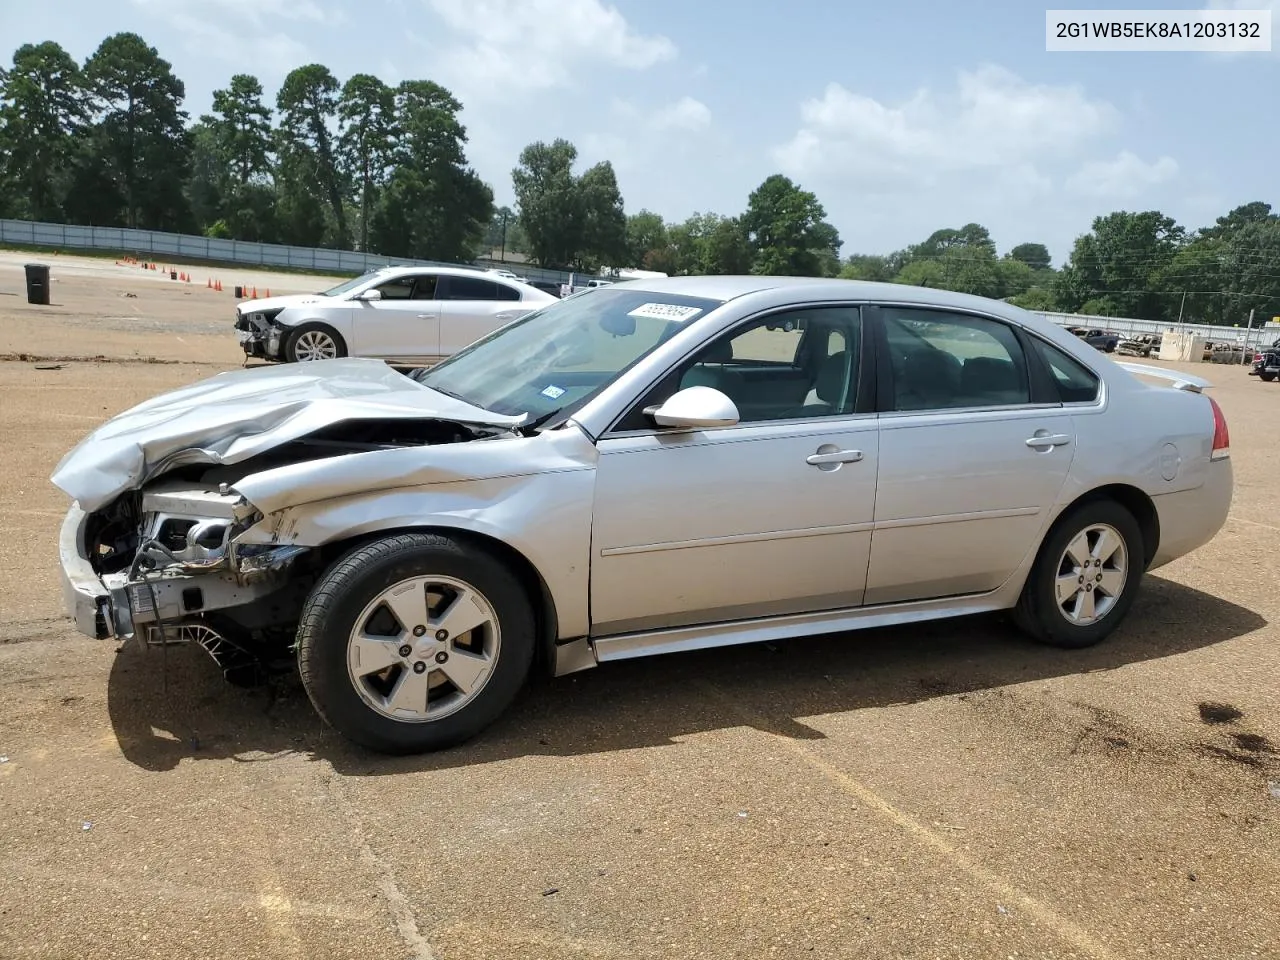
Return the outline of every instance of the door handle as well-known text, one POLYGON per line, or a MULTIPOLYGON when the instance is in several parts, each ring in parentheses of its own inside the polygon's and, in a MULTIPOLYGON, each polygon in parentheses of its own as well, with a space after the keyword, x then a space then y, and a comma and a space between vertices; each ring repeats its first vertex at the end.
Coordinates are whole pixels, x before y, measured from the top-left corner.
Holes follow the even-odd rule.
POLYGON ((1026 445, 1034 449, 1051 449, 1057 446, 1069 444, 1072 438, 1068 435, 1058 434, 1056 435, 1040 435, 1034 436, 1026 440, 1026 445))
POLYGON ((817 453, 810 455, 805 459, 807 464, 817 466, 825 464, 857 462, 863 459, 863 451, 855 450, 838 450, 833 452, 817 453))
POLYGON ((504 321, 514 319, 518 314, 506 312, 495 315, 496 320, 504 321))
POLYGON ((419 319, 431 319, 435 316, 432 314, 418 314, 417 317, 419 319))

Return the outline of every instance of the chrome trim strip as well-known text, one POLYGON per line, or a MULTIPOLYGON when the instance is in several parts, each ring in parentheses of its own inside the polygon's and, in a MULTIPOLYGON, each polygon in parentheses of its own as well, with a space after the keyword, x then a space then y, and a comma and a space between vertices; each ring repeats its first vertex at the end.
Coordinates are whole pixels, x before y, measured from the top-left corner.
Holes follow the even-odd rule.
POLYGON ((870 521, 851 524, 837 525, 815 528, 806 528, 733 535, 703 539, 663 542, 601 549, 600 557, 639 554, 701 547, 810 537, 869 531, 875 526, 870 521))

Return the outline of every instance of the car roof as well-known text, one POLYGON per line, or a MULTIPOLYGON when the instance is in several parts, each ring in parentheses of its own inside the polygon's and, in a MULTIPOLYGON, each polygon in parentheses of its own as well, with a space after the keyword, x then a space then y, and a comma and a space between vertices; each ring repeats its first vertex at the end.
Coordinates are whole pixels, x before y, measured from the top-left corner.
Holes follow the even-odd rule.
POLYGON ((432 265, 393 265, 380 268, 371 272, 383 276, 387 276, 413 274, 426 272, 442 274, 478 277, 482 279, 490 279, 498 274, 477 267, 432 265))
POLYGON ((945 290, 896 283, 812 277, 730 275, 726 276, 689 276, 658 278, 644 278, 617 282, 614 286, 629 290, 684 295, 724 301, 770 290, 803 289, 806 295, 818 298, 830 297, 908 302, 932 306, 974 309, 1010 315, 1016 314, 1020 320, 1034 315, 1007 302, 945 290))

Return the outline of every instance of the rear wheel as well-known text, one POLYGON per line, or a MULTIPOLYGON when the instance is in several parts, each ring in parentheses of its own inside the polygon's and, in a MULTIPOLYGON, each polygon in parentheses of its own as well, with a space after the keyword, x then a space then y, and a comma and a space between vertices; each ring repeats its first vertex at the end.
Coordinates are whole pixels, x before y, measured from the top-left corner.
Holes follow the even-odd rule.
POLYGON ((284 353, 289 362, 305 362, 343 357, 347 354, 345 342, 337 332, 327 325, 316 322, 300 325, 290 333, 285 344, 284 353))
POLYGON ((1015 620, 1024 631, 1042 643, 1065 648, 1084 648, 1101 642, 1119 626, 1134 601, 1145 565, 1145 546, 1139 524, 1128 510, 1112 500, 1088 501, 1069 510, 1054 527, 1041 548, 1015 610, 1015 620))
POLYGON ((1270 382, 1275 379, 1276 375, 1272 373, 1266 373, 1264 372, 1259 374, 1261 380, 1266 382, 1270 382))
POLYGON ((315 586, 302 611, 298 634, 299 669, 308 694, 324 721, 348 738, 374 750, 396 754, 417 753, 451 746, 477 735, 507 708, 528 675, 536 643, 533 607, 518 579, 490 554, 466 546, 447 536, 417 533, 389 537, 358 548, 334 565, 315 586))

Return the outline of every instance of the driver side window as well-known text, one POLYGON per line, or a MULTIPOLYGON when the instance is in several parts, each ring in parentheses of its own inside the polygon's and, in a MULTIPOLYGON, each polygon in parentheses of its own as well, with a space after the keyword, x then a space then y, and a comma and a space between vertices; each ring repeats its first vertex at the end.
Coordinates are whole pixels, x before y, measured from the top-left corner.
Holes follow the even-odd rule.
POLYGON ((843 415, 853 412, 857 397, 861 324, 858 307, 797 309, 769 315, 730 330, 711 341, 660 382, 618 423, 618 431, 656 429, 652 421, 642 413, 645 408, 662 403, 680 390, 695 386, 709 386, 728 396, 738 409, 740 424, 843 415))
POLYGON ((382 284, 377 287, 381 295, 381 300, 407 300, 412 296, 416 278, 412 276, 407 276, 394 279, 382 284))

